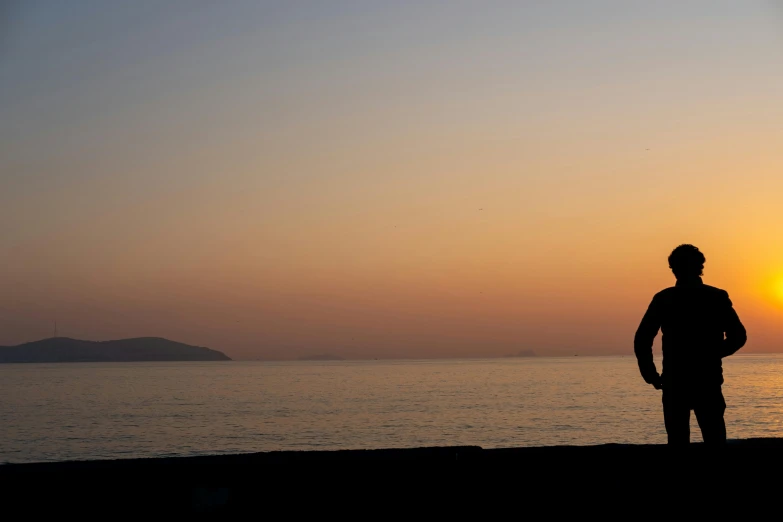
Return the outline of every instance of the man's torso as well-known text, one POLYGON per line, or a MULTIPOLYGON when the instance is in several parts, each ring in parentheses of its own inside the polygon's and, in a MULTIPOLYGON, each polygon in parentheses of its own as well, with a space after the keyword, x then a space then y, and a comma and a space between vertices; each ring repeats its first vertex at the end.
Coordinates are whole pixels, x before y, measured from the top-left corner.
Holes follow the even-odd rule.
POLYGON ((724 318, 728 295, 724 290, 698 283, 671 287, 657 294, 655 298, 658 302, 661 324, 663 360, 663 370, 662 377, 665 388, 688 389, 719 386, 723 383, 721 356, 721 348, 724 338, 724 318))

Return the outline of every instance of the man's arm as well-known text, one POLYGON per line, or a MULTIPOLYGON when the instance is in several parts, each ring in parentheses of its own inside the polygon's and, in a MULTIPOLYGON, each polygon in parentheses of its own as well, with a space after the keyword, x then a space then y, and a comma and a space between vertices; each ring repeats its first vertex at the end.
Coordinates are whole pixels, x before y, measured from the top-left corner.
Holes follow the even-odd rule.
POLYGON ((660 389, 661 383, 661 379, 654 364, 652 348, 654 340, 661 325, 660 319, 659 304, 655 298, 653 298, 636 332, 634 340, 634 349, 641 375, 646 382, 653 385, 656 389, 660 389))
POLYGON ((747 339, 746 329, 741 322, 726 291, 723 296, 724 316, 723 314, 725 338, 722 345, 721 354, 722 358, 732 355, 742 347, 746 343, 747 339))

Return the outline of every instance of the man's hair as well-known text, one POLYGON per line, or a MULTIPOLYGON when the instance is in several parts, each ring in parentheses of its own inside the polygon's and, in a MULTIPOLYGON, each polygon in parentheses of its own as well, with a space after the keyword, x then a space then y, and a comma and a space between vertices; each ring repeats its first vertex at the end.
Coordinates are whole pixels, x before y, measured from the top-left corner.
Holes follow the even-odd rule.
POLYGON ((671 253, 668 258, 669 267, 670 267, 676 278, 701 276, 706 259, 702 252, 695 246, 688 244, 683 244, 676 247, 671 253))

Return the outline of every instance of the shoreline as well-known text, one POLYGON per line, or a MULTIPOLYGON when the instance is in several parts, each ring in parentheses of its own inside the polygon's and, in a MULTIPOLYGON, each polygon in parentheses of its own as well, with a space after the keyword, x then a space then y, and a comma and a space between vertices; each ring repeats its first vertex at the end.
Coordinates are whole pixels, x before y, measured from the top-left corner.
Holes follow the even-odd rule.
MULTIPOLYGON (((640 444, 608 443, 593 445, 565 445, 494 448, 485 449, 480 446, 441 446, 398 448, 323 450, 282 450, 229 454, 74 460, 30 462, 0 462, 0 480, 13 476, 58 474, 63 473, 105 473, 160 470, 166 473, 176 473, 201 468, 230 467, 241 465, 258 465, 315 466, 339 463, 352 464, 398 463, 483 462, 496 462, 523 459, 529 464, 539 459, 560 456, 585 459, 597 456, 663 455, 682 450, 673 450, 664 444, 640 444)), ((761 450, 783 452, 783 438, 772 437, 760 438, 729 439, 722 454, 727 455, 761 450)), ((692 454, 713 453, 717 451, 706 447, 700 442, 694 442, 688 449, 692 454)))
POLYGON ((281 451, 225 455, 49 462, 0 465, 0 486, 8 505, 32 506, 34 511, 104 512, 121 505, 130 510, 181 513, 209 511, 251 514, 262 499, 307 501, 301 509, 327 505, 347 495, 367 499, 394 499, 394 506, 431 505, 444 495, 461 491, 494 497, 507 490, 513 496, 496 498, 497 503, 510 502, 514 495, 549 497, 556 495, 622 495, 624 499, 641 501, 659 492, 662 485, 680 482, 689 488, 711 486, 731 489, 733 495, 741 495, 745 486, 758 493, 760 474, 766 475, 783 461, 783 438, 731 439, 725 449, 716 451, 694 442, 685 450, 673 450, 665 445, 606 444, 593 446, 554 446, 484 449, 478 446, 430 447, 395 449, 315 451, 281 451))

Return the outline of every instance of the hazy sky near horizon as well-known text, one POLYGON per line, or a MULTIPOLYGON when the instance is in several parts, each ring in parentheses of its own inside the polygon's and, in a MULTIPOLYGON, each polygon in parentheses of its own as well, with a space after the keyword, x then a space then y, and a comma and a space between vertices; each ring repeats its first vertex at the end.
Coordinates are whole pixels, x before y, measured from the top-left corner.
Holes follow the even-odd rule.
POLYGON ((652 295, 673 282, 665 260, 672 248, 685 241, 698 245, 706 255, 705 282, 727 289, 750 333, 746 352, 778 351, 783 345, 783 6, 771 1, 329 1, 32 1, 2 2, 0 18, 0 345, 50 337, 55 318, 61 335, 93 340, 154 335, 219 349, 236 358, 284 358, 327 352, 349 357, 494 356, 532 349, 540 354, 632 353, 632 335, 652 295))

